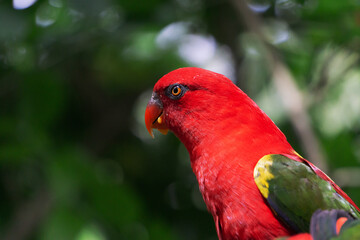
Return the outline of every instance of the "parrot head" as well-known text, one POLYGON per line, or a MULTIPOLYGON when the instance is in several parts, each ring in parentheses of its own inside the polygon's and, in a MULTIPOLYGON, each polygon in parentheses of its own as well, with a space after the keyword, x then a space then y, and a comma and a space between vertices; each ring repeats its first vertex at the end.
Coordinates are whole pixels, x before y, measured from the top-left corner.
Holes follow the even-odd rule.
POLYGON ((227 78, 220 74, 199 68, 188 67, 175 70, 162 77, 155 85, 153 91, 152 96, 146 108, 145 115, 145 125, 151 136, 153 136, 153 129, 156 129, 165 134, 170 130, 182 140, 203 134, 208 131, 212 131, 221 125, 218 119, 226 118, 234 113, 231 106, 224 108, 223 105, 233 104, 234 96, 246 95, 227 78))

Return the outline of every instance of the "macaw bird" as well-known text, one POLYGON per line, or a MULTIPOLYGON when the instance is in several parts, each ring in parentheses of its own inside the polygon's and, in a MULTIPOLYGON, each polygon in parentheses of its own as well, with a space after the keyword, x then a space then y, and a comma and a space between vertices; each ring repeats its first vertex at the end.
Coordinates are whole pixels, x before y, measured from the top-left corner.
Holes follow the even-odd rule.
POLYGON ((198 182, 200 191, 209 211, 214 219, 219 240, 232 240, 241 239, 264 240, 293 235, 304 232, 309 232, 312 215, 317 210, 342 209, 355 219, 360 218, 360 210, 350 198, 324 173, 297 153, 288 142, 285 136, 269 117, 242 91, 226 77, 220 74, 199 68, 181 68, 166 74, 155 84, 152 95, 145 112, 145 124, 152 137, 154 128, 165 134, 169 130, 173 132, 185 146, 190 156, 191 166, 198 182))

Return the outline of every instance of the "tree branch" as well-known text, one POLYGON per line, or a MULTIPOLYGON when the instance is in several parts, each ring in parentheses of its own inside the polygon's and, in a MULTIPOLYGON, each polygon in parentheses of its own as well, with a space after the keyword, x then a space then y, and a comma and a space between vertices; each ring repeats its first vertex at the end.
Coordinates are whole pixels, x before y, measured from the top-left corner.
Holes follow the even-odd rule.
POLYGON ((16 210, 10 223, 7 231, 1 239, 6 240, 19 240, 30 239, 31 235, 47 214, 49 212, 52 202, 50 195, 47 191, 42 190, 35 195, 32 199, 22 205, 16 210))

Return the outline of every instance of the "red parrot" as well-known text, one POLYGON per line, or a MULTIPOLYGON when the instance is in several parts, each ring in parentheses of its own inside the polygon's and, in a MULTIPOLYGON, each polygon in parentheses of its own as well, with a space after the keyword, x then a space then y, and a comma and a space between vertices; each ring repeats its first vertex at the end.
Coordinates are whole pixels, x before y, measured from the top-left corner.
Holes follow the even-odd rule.
POLYGON ((297 153, 288 142, 285 136, 267 115, 249 97, 227 78, 220 74, 199 68, 182 68, 171 72, 164 76, 155 84, 152 95, 145 112, 145 123, 149 133, 153 136, 152 129, 157 129, 163 133, 170 130, 178 137, 188 150, 193 171, 197 178, 200 191, 207 206, 214 219, 217 233, 220 240, 252 239, 267 240, 309 231, 311 218, 316 209, 343 209, 354 219, 360 218, 360 210, 350 198, 324 173, 297 153))

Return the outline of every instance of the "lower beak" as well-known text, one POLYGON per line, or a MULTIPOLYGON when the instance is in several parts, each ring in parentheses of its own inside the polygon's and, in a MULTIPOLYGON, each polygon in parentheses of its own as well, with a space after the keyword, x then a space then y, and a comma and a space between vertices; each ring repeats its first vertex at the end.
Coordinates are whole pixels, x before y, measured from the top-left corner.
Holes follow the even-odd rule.
POLYGON ((163 107, 162 103, 159 98, 159 96, 155 93, 153 93, 151 98, 147 105, 145 112, 145 124, 148 131, 150 135, 154 138, 153 130, 151 129, 158 129, 163 135, 167 134, 168 130, 164 120, 163 107))

